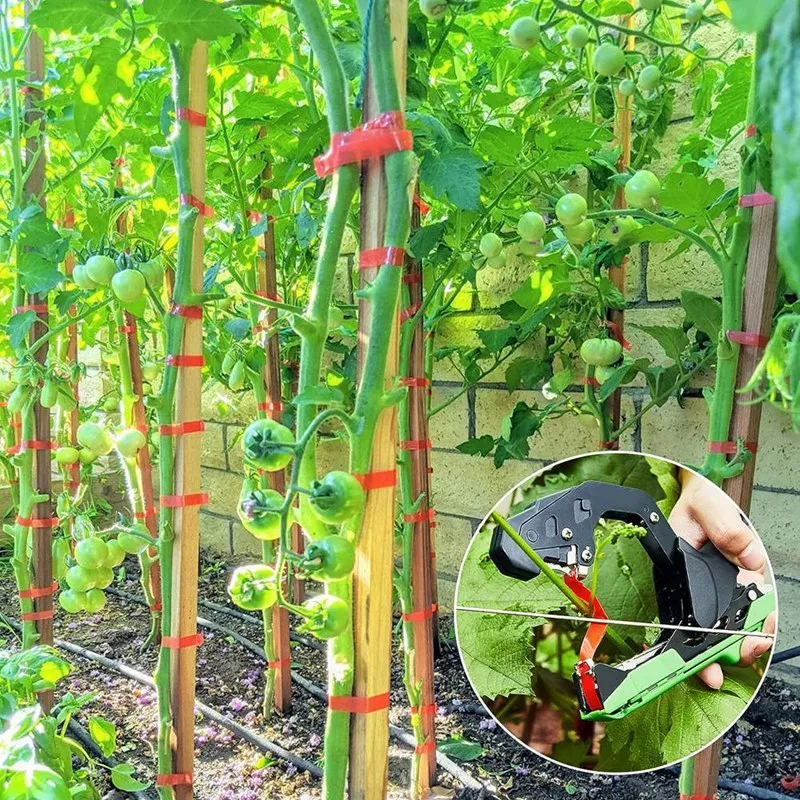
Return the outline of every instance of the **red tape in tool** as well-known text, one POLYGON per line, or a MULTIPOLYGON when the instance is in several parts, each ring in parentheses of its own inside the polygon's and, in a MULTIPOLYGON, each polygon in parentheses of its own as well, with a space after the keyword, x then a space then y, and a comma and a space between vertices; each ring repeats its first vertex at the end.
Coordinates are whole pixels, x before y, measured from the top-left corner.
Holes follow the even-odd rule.
POLYGON ((173 354, 168 354, 165 359, 166 366, 183 367, 193 367, 202 368, 205 364, 203 355, 173 354))
MULTIPOLYGON (((708 441, 708 453, 735 454, 738 452, 738 445, 736 441, 708 441)), ((744 448, 754 454, 758 452, 758 441, 745 441, 743 444, 744 448)))
POLYGON ((361 162, 368 159, 382 157, 393 153, 413 149, 413 134, 404 128, 404 116, 402 112, 387 112, 350 131, 332 134, 329 150, 314 160, 314 167, 319 178, 332 174, 334 170, 342 165, 361 162))
POLYGON ((410 306, 406 308, 401 312, 400 317, 400 323, 404 322, 414 316, 419 311, 421 307, 421 303, 415 303, 410 306))
POLYGON ((266 402, 259 402, 257 405, 257 410, 261 411, 270 412, 281 412, 283 409, 283 404, 280 402, 264 401, 266 402))
POLYGON ((438 611, 438 605, 434 603, 427 608, 414 611, 402 614, 402 620, 409 622, 420 622, 432 618, 434 614, 438 611))
POLYGON ((203 645, 204 637, 202 633, 196 633, 190 635, 179 637, 162 637, 161 642, 162 646, 171 649, 182 649, 199 646, 203 645))
POLYGON ((328 708, 332 711, 339 711, 357 714, 367 714, 388 709, 390 701, 390 694, 387 692, 383 694, 365 697, 328 695, 328 708))
POLYGON ((596 711, 603 708, 603 703, 599 695, 595 681, 592 667, 587 661, 579 661, 576 665, 575 669, 579 679, 583 696, 590 711, 596 711))
POLYGON ((273 661, 268 661, 267 666, 271 669, 278 669, 291 664, 291 657, 286 657, 281 659, 273 661))
POLYGON ((191 125, 202 127, 207 127, 207 117, 204 113, 185 107, 178 107, 176 110, 176 118, 181 121, 186 121, 191 125))
POLYGON ((774 196, 766 192, 757 192, 752 194, 742 195, 739 200, 739 207, 744 208, 750 208, 769 205, 772 205, 776 202, 774 196))
POLYGON ((159 425, 159 434, 167 436, 175 436, 193 433, 203 432, 205 428, 203 420, 196 420, 170 424, 159 425))
POLYGON ((178 316, 189 319, 201 320, 203 316, 203 307, 199 305, 187 305, 177 304, 173 302, 171 305, 169 312, 171 315, 178 316))
POLYGON ((33 587, 19 592, 20 599, 35 599, 48 596, 52 596, 59 587, 58 583, 55 580, 50 586, 42 587, 33 587))
POLYGON ((354 474, 354 476, 365 490, 371 490, 392 487, 396 485, 397 478, 397 474, 395 469, 388 470, 354 474))
POLYGON ((183 193, 179 195, 179 201, 182 206, 187 206, 196 208, 202 216, 209 218, 214 217, 214 211, 212 207, 208 205, 202 200, 194 195, 189 193, 183 193))
POLYGON ((193 783, 193 777, 191 773, 175 773, 173 774, 166 774, 158 775, 155 782, 157 786, 191 786, 193 783))
POLYGON ((429 450, 432 448, 432 444, 431 440, 407 440, 405 441, 400 441, 398 444, 399 449, 408 451, 429 450))
POLYGON ((371 269, 386 265, 391 266, 402 267, 405 262, 405 249, 398 247, 382 247, 361 251, 359 258, 359 269, 371 269))
POLYGON ((736 343, 740 345, 762 349, 766 347, 770 340, 768 336, 755 332, 737 331, 729 330, 725 332, 729 341, 736 343))
POLYGON ((30 622, 50 619, 54 619, 54 609, 49 609, 25 613, 21 614, 20 620, 24 621, 30 621, 30 622))
POLYGON ((162 495, 159 501, 161 506, 169 508, 179 508, 204 505, 209 502, 209 497, 208 493, 199 492, 201 493, 195 493, 183 495, 162 495))
POLYGON ((12 315, 22 314, 28 311, 32 311, 36 313, 48 313, 48 305, 45 303, 40 303, 38 304, 31 304, 14 307, 12 310, 12 315))
MULTIPOLYGON (((600 619, 608 618, 597 597, 593 597, 590 590, 575 575, 567 574, 564 578, 565 584, 581 599, 590 604, 593 617, 600 619)), ((605 634, 608 625, 601 623, 590 623, 582 644, 579 655, 581 660, 589 659, 593 657, 596 650, 605 634)))

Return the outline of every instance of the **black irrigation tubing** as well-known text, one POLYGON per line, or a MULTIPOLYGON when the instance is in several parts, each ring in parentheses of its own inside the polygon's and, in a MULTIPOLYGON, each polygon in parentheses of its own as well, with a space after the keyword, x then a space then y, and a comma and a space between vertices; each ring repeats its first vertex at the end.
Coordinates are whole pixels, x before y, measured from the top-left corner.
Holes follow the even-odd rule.
MULTIPOLYGON (((797 800, 797 798, 792 796, 759 787, 746 783, 727 779, 720 776, 718 780, 718 787, 727 791, 731 791, 751 797, 757 800, 797 800)), ((666 770, 666 771, 674 775, 680 775, 680 768, 676 767, 672 767, 666 770)))
POLYGON ((775 664, 784 662, 795 658, 800 657, 800 645, 797 645, 778 652, 773 657, 771 663, 775 664))
MULTIPOLYGON (((437 752, 436 759, 438 764, 467 788, 479 791, 486 789, 483 785, 444 754, 437 752)), ((232 638, 246 649, 264 661, 265 657, 263 650, 259 645, 238 633, 211 621, 198 617, 198 624, 232 638)), ((291 678, 298 686, 327 706, 328 698, 326 691, 295 671, 291 669, 291 678)), ((417 746, 413 735, 400 727, 390 724, 389 729, 391 735, 399 741, 412 747, 417 746)), ((111 593, 131 601, 145 603, 146 601, 134 596, 115 589, 111 593)), ((213 604, 220 613, 227 611, 224 606, 213 604)), ((236 617, 247 617, 247 615, 236 613, 236 617)), ((484 714, 486 711, 480 707, 484 714)))

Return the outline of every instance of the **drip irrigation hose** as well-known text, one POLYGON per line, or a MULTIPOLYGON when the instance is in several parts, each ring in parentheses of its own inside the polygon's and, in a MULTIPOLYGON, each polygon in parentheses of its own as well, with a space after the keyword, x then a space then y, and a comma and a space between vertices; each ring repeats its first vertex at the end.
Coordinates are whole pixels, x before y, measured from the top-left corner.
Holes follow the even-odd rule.
POLYGON ((800 645, 797 645, 775 653, 772 659, 772 664, 782 663, 795 658, 800 657, 800 645))

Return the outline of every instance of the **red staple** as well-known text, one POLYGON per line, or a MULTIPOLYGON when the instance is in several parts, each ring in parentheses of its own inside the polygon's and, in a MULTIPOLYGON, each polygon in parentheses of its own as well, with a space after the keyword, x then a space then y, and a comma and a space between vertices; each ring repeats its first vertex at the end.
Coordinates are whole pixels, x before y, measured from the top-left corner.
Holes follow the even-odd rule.
POLYGON ((436 750, 436 741, 432 739, 423 744, 415 746, 414 751, 417 754, 422 754, 436 750))
POLYGON ((416 273, 407 273, 403 275, 402 281, 404 284, 409 285, 422 283, 422 274, 418 272, 416 273))
POLYGON ((37 304, 31 304, 13 307, 12 312, 13 315, 22 314, 28 311, 33 311, 36 313, 48 313, 48 307, 47 303, 39 303, 37 304))
MULTIPOLYGON (((738 445, 736 441, 708 441, 708 452, 718 454, 736 454, 738 451, 738 445)), ((743 444, 745 449, 749 450, 753 454, 757 453, 758 445, 758 441, 745 441, 743 444)))
POLYGON ((261 411, 270 412, 281 412, 285 406, 280 402, 264 401, 266 402, 259 402, 257 405, 257 410, 261 411))
POLYGON ((400 441, 398 444, 399 449, 408 451, 429 450, 432 448, 432 444, 431 440, 407 440, 405 441, 400 441))
POLYGON ((432 618, 434 614, 438 611, 438 605, 434 603, 427 608, 418 610, 411 612, 402 614, 402 620, 409 622, 420 622, 432 618))
MULTIPOLYGON (((193 783, 193 777, 191 773, 176 773, 174 774, 166 774, 158 775, 155 782, 157 786, 191 786, 193 783)), ((162 638, 162 645, 164 640, 162 638)))
POLYGON ((278 669, 287 665, 291 664, 291 657, 287 657, 274 661, 268 661, 267 666, 271 669, 278 669))
POLYGON ((424 377, 404 377, 400 379, 400 385, 415 388, 428 388, 431 384, 430 380, 424 377))
POLYGON ((776 202, 774 196, 764 191, 740 196, 739 207, 744 208, 750 208, 769 205, 772 205, 776 202))
POLYGON ((419 311, 421 307, 421 303, 415 303, 410 306, 406 308, 401 312, 400 317, 400 323, 404 322, 414 316, 419 311))
POLYGON ((203 355, 173 354, 168 354, 165 359, 166 366, 183 367, 195 367, 199 368, 203 367, 205 363, 203 355))
POLYGON ((423 716, 427 715, 432 716, 437 713, 438 707, 436 703, 424 705, 420 706, 422 707, 412 706, 410 708, 411 714, 418 713, 423 716))
POLYGON ((53 619, 55 613, 53 608, 49 609, 25 613, 23 613, 20 617, 22 621, 38 621, 42 620, 53 619))

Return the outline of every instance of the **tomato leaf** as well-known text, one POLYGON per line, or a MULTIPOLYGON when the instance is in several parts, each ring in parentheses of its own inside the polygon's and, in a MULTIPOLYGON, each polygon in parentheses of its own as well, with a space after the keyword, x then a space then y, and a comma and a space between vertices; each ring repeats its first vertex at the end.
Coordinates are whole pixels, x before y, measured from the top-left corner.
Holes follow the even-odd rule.
POLYGON ((20 314, 11 315, 6 327, 11 347, 15 350, 23 345, 30 329, 36 320, 37 316, 35 312, 30 310, 20 314))
POLYGON ((150 784, 142 782, 133 777, 135 772, 135 767, 129 763, 122 763, 114 766, 111 771, 111 779, 114 786, 121 791, 126 792, 132 792, 143 791, 149 788, 150 784))
POLYGON ((459 208, 467 210, 478 210, 480 206, 480 174, 485 165, 482 159, 469 148, 463 145, 456 145, 442 152, 429 151, 423 156, 420 167, 420 178, 436 198, 446 198, 459 208))
POLYGON ((484 435, 480 437, 471 439, 456 446, 458 451, 468 455, 473 455, 488 456, 494 447, 495 441, 491 435, 484 435))
POLYGON ((111 756, 115 752, 117 744, 116 739, 116 726, 111 722, 100 717, 92 716, 88 722, 88 729, 92 738, 100 748, 103 754, 107 757, 111 756))
POLYGON ((65 31, 95 33, 116 22, 121 18, 123 7, 105 0, 40 0, 39 4, 29 15, 30 22, 35 26, 60 31, 65 31))
POLYGON ((451 758, 458 761, 471 761, 483 756, 485 751, 481 745, 466 739, 459 737, 450 737, 437 744, 437 750, 451 758))
POLYGON ((712 341, 716 341, 720 331, 722 320, 722 313, 721 304, 716 300, 691 290, 684 290, 681 294, 681 303, 686 313, 686 319, 690 322, 699 330, 706 334, 712 341))
POLYGON ((667 356, 675 362, 679 361, 683 352, 689 343, 687 335, 681 328, 658 325, 654 326, 647 326, 632 324, 632 327, 638 328, 656 340, 662 348, 667 356))
POLYGON ((159 28, 159 33, 165 40, 177 42, 187 45, 198 39, 209 42, 224 36, 245 33, 236 19, 217 4, 201 0, 144 0, 144 10, 152 15, 159 28))

